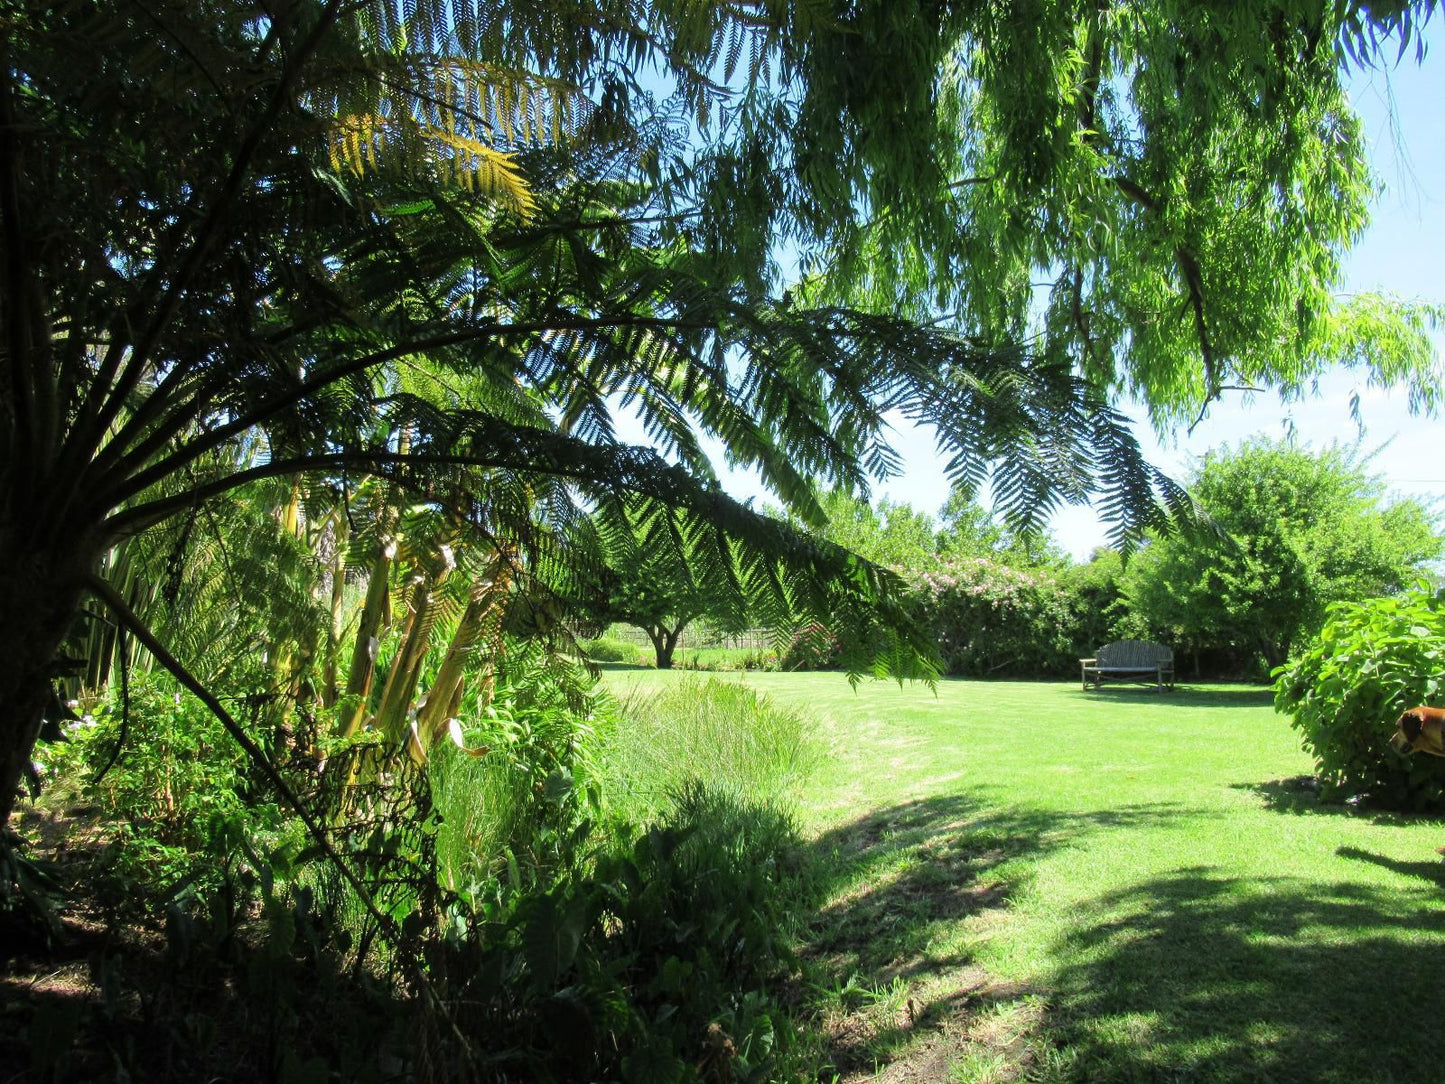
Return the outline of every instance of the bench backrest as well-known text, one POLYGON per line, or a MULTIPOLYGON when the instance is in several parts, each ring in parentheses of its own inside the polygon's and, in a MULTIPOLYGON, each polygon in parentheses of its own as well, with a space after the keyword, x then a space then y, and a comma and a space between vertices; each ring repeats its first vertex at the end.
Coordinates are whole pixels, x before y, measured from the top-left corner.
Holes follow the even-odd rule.
POLYGON ((1150 667, 1172 663, 1172 649, 1158 643, 1135 640, 1125 640, 1108 644, 1098 649, 1096 656, 1098 665, 1102 667, 1150 667))

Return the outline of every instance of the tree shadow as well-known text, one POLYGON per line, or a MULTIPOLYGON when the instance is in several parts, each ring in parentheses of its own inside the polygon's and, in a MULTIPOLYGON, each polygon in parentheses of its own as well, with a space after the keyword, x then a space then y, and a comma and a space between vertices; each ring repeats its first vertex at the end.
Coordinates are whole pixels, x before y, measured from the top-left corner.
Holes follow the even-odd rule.
POLYGON ((1058 953, 1076 962, 1053 977, 1061 994, 1053 1026, 1088 1081, 1143 1080, 1398 1081, 1436 1079, 1445 1054, 1445 1032, 1435 1024, 1445 997, 1445 909, 1441 907, 1439 870, 1424 870, 1345 847, 1341 857, 1372 862, 1429 884, 1411 887, 1309 882, 1294 878, 1246 879, 1228 877, 1207 866, 1186 869, 1098 898, 1058 953))
POLYGON ((1316 780, 1309 775, 1253 783, 1231 783, 1231 789, 1253 792, 1260 796, 1266 809, 1273 812, 1304 816, 1309 815, 1335 816, 1366 820, 1376 825, 1401 826, 1442 820, 1438 815, 1405 812, 1383 808, 1364 801, 1331 801, 1321 798, 1316 780))
POLYGON ((1372 864, 1401 876, 1423 880, 1445 888, 1445 861, 1408 862, 1390 858, 1350 846, 1340 846, 1335 852, 1339 857, 1372 864))
POLYGON ((1177 685, 1174 689, 1162 691, 1152 686, 1107 686, 1102 689, 1079 690, 1079 695, 1090 701, 1100 703, 1138 703, 1162 706, 1197 708, 1220 708, 1233 709, 1271 706, 1273 702, 1273 688, 1264 685, 1256 689, 1242 689, 1235 687, 1214 687, 1207 685, 1177 685))
POLYGON ((921 973, 930 967, 925 946, 936 940, 937 927, 1004 904, 1016 886, 997 872, 1006 863, 1061 847, 1090 832, 1213 814, 1174 803, 1141 804, 1085 814, 1029 809, 1002 809, 981 790, 966 794, 920 799, 879 809, 820 834, 811 845, 821 877, 820 897, 829 901, 819 909, 812 949, 830 953, 857 971, 888 977, 921 973))
POLYGON ((969 793, 915 800, 883 808, 825 831, 811 843, 817 905, 801 954, 811 970, 838 985, 858 983, 872 990, 906 988, 906 1009, 883 1022, 852 1020, 834 1032, 829 1054, 836 1069, 863 1068, 889 1058, 923 1031, 1021 998, 1031 992, 988 975, 976 964, 960 931, 964 922, 986 923, 1007 910, 1010 898, 1023 886, 1016 861, 1070 845, 1086 834, 1151 822, 1197 819, 1210 813, 1173 803, 1128 806, 1091 814, 1025 809, 999 809, 996 798, 983 787, 969 793))

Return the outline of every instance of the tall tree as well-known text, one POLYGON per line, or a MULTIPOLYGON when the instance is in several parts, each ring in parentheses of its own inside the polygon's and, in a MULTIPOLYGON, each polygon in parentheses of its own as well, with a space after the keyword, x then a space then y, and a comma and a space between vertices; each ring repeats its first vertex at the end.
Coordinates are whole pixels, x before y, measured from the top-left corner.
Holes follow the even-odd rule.
POLYGON ((1319 631, 1329 603, 1383 595, 1406 588, 1442 551, 1442 539, 1430 514, 1414 500, 1387 502, 1381 480, 1371 476, 1357 452, 1332 446, 1319 452, 1259 439, 1205 457, 1191 490, 1219 531, 1192 532, 1154 540, 1123 573, 1123 591, 1132 616, 1181 646, 1230 653, 1250 665, 1261 660, 1267 670, 1285 662, 1295 644, 1319 631))
MULTIPOLYGON (((731 556, 733 581, 769 590, 803 611, 854 613, 880 666, 906 672, 930 650, 890 604, 893 580, 876 567, 759 516, 717 493, 698 433, 720 437, 734 461, 754 465, 804 522, 817 523, 816 478, 858 489, 894 467, 885 413, 935 421, 956 478, 973 485, 997 467, 994 490, 1023 521, 1096 490, 1123 534, 1163 520, 1155 498, 1181 495, 1146 466, 1109 396, 1121 388, 1143 394, 1163 418, 1189 415, 1232 381, 1301 381, 1322 343, 1339 251, 1363 223, 1364 163, 1337 77, 1343 43, 1368 53, 1382 35, 1408 40, 1431 4, 1029 4, 581 2, 480 5, 452 0, 64 0, 11 5, 0 18, 0 658, 0 823, 6 821, 82 599, 95 593, 139 634, 139 617, 97 575, 115 545, 272 477, 345 492, 372 476, 516 546, 522 568, 552 560, 580 501, 622 521, 636 500, 660 501, 731 556), (460 399, 440 402, 397 379, 417 359, 472 381, 460 399), (668 459, 616 443, 611 416, 618 403, 640 411, 668 459), (1056 273, 1043 340, 1027 335, 1035 268, 1056 273), (796 244, 811 275, 785 293, 772 260, 780 239, 796 244)), ((1388 376, 1412 378, 1419 336, 1377 363, 1388 376)))
POLYGON ((823 496, 822 503, 827 519, 820 532, 824 537, 878 564, 921 573, 935 563, 935 538, 933 518, 904 503, 897 503, 884 498, 875 506, 836 489, 823 496))
POLYGON ((984 557, 1020 567, 1057 566, 1068 563, 1069 558, 1053 537, 1041 531, 1016 531, 966 491, 954 489, 939 512, 940 524, 937 540, 937 548, 941 557, 984 557))

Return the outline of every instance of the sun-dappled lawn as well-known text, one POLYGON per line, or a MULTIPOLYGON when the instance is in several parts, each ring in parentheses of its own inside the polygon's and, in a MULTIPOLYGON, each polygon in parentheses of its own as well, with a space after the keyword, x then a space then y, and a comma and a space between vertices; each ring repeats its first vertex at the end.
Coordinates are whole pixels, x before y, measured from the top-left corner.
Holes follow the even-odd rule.
MULTIPOLYGON (((1426 1081, 1445 1076, 1445 1030, 1428 1023, 1445 1011, 1445 874, 1434 850, 1445 838, 1440 822, 1320 805, 1300 780, 1311 766, 1265 689, 1242 686, 1183 687, 1173 693, 1119 688, 1087 693, 1070 684, 941 681, 936 689, 865 681, 855 692, 840 674, 729 675, 815 716, 823 754, 800 798, 805 827, 828 885, 803 955, 833 1061, 845 1079, 932 1080, 1183 1080, 1426 1081)), ((613 670, 607 680, 618 691, 662 685, 684 675, 613 670)))

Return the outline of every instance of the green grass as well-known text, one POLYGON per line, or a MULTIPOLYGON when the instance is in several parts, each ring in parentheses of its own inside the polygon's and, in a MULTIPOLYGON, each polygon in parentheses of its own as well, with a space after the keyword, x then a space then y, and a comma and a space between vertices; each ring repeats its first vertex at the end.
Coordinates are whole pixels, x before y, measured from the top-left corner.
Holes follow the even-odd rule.
MULTIPOLYGON (((854 692, 838 674, 761 674, 730 676, 817 717, 825 751, 804 797, 803 815, 824 881, 823 902, 803 951, 826 1053, 843 1079, 864 1079, 891 1062, 900 1079, 1091 1081, 1126 1080, 1417 1081, 1440 1078, 1445 1059, 1445 1030, 1434 1022, 1445 1006, 1445 873, 1433 849, 1445 838, 1440 822, 1319 805, 1296 781, 1311 765, 1265 691, 1241 686, 1083 692, 1069 684, 941 682, 936 696, 924 687, 869 683, 854 692)), ((608 679, 618 690, 665 687, 679 675, 616 671, 608 679)))
POLYGON ((706 783, 709 789, 771 803, 795 798, 816 757, 807 716, 735 682, 672 673, 667 681, 625 694, 619 709, 620 723, 605 738, 599 761, 603 791, 619 814, 640 824, 654 818, 671 804, 671 797, 695 779, 706 783))
POLYGON ((726 671, 779 669, 778 653, 766 649, 750 648, 712 647, 708 648, 678 650, 673 666, 683 669, 726 671))

